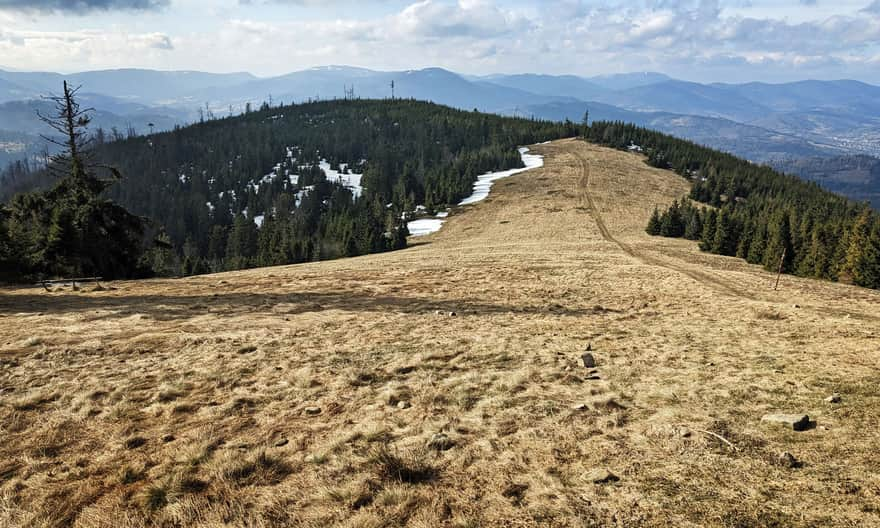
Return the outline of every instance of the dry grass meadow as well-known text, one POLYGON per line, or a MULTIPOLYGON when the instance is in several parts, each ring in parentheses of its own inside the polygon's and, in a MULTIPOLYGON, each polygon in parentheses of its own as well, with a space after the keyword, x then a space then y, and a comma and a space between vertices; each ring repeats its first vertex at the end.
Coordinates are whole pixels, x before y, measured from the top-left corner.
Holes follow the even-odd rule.
POLYGON ((580 526, 879 526, 880 515, 880 292, 786 276, 773 292, 775 276, 735 259, 701 254, 692 242, 647 237, 642 229, 655 204, 666 204, 686 192, 686 183, 672 173, 648 168, 638 156, 567 140, 533 148, 546 156, 546 167, 497 182, 488 201, 454 211, 444 228, 401 252, 337 261, 172 280, 115 283, 105 291, 0 290, 0 525, 12 527, 273 526, 425 527, 580 526), (807 412, 816 424, 800 433, 760 422, 764 413, 807 412), (592 371, 580 365, 580 355, 590 343, 598 365, 592 371), (824 401, 838 392, 839 404, 824 401))

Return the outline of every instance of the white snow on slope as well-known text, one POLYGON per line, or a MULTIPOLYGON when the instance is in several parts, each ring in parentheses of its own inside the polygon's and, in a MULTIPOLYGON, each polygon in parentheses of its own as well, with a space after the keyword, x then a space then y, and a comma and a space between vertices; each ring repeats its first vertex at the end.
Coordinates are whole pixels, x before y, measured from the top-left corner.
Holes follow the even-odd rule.
POLYGON ((425 218, 417 220, 406 223, 411 236, 424 236, 439 231, 445 221, 440 218, 425 218))
POLYGON ((356 174, 352 173, 348 174, 344 173, 347 167, 347 164, 341 164, 340 168, 342 172, 331 169, 330 163, 325 160, 320 160, 320 167, 325 174, 328 181, 333 182, 338 182, 347 188, 351 190, 355 198, 360 197, 362 193, 361 180, 363 174, 356 174))
POLYGON ((525 167, 521 168, 487 174, 479 176, 477 181, 474 185, 474 193, 460 202, 459 205, 469 205, 484 200, 489 194, 492 184, 496 181, 532 169, 542 167, 544 163, 543 156, 530 154, 528 148, 523 147, 519 149, 525 167))
MULTIPOLYGON (((523 147, 519 149, 525 168, 489 173, 479 176, 474 185, 474 191, 472 195, 461 201, 458 205, 469 205, 485 199, 489 194, 492 185, 494 181, 537 168, 543 167, 544 163, 543 155, 528 154, 529 148, 523 147)), ((448 212, 440 212, 433 218, 425 218, 412 221, 407 224, 411 236, 424 236, 439 231, 448 215, 448 212)))

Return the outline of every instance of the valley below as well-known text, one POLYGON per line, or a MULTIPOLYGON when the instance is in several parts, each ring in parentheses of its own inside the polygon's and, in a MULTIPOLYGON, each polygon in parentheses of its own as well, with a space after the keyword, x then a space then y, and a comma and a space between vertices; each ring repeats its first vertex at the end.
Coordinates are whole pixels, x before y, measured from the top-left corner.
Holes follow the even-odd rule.
POLYGON ((185 278, 106 283, 53 289, 5 287, 0 297, 0 526, 414 526, 870 526, 880 524, 880 393, 880 292, 790 276, 780 278, 738 259, 700 253, 695 242, 647 236, 644 229, 652 211, 684 196, 689 183, 670 171, 650 168, 641 156, 568 139, 529 147, 545 165, 495 182, 487 200, 453 209, 439 232, 412 239, 406 250, 331 261, 185 278), (809 414, 810 428, 798 432, 762 420, 763 415, 809 414), (589 348, 596 365, 586 368, 581 355, 589 348))

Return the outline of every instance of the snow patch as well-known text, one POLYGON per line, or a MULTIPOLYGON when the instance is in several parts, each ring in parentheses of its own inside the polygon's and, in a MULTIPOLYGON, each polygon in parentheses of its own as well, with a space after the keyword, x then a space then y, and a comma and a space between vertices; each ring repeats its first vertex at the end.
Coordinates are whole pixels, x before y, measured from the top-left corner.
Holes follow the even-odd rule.
POLYGON ((322 158, 319 165, 325 174, 328 181, 340 183, 345 187, 351 190, 355 198, 360 197, 363 190, 361 186, 361 182, 362 174, 357 174, 353 173, 345 174, 347 168, 347 164, 340 164, 340 171, 333 170, 329 162, 322 158))
POLYGON ((418 236, 424 236, 439 231, 445 221, 440 218, 425 218, 408 222, 407 226, 411 236, 417 237, 418 236))
MULTIPOLYGON (((485 199, 489 194, 492 184, 497 180, 537 168, 543 167, 544 159, 542 155, 528 154, 529 148, 523 147, 518 149, 525 167, 480 175, 474 185, 474 191, 472 195, 461 201, 458 205, 469 205, 485 199)), ((432 218, 424 218, 412 221, 407 224, 411 236, 424 236, 439 231, 448 216, 448 212, 441 212, 432 218)))
POLYGON ((543 167, 544 163, 543 156, 530 154, 528 148, 523 147, 519 149, 525 168, 513 169, 505 171, 490 173, 479 176, 477 181, 474 185, 474 191, 472 195, 461 201, 458 205, 469 205, 483 200, 487 197, 494 182, 500 179, 512 176, 533 169, 543 167))

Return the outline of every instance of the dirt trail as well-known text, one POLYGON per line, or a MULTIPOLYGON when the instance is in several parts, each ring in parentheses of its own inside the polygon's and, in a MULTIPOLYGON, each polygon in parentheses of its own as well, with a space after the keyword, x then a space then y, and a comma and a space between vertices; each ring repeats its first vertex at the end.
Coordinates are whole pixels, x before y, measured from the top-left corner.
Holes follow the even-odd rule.
POLYGON ((755 300, 760 298, 755 294, 730 283, 719 277, 680 260, 672 262, 662 260, 645 252, 640 252, 615 238, 607 228, 600 212, 594 204, 590 189, 590 162, 579 152, 575 152, 582 175, 578 182, 580 201, 589 209, 598 228, 604 239, 615 244, 626 254, 644 263, 665 268, 685 275, 723 294, 755 300))
POLYGON ((643 231, 652 209, 685 195, 688 183, 668 171, 652 169, 639 156, 570 140, 532 147, 546 158, 544 167, 496 182, 487 201, 454 210, 440 232, 417 240, 405 251, 341 260, 171 280, 113 283, 114 290, 46 293, 32 288, 0 290, 0 526, 415 526, 880 526, 880 466, 876 454, 880 393, 877 311, 880 292, 785 276, 779 292, 772 292, 773 275, 739 260, 700 253, 693 242, 647 236, 643 231), (818 425, 802 434, 765 426, 759 418, 769 412, 807 412, 818 425), (792 452, 802 463, 793 469, 777 461, 780 451, 792 452), (579 357, 590 344, 598 367, 586 370, 579 357), (609 470, 620 480, 594 483, 596 470, 609 470), (832 392, 842 396, 840 405, 824 402, 832 392))

